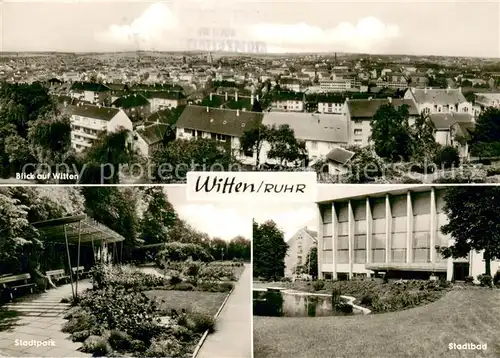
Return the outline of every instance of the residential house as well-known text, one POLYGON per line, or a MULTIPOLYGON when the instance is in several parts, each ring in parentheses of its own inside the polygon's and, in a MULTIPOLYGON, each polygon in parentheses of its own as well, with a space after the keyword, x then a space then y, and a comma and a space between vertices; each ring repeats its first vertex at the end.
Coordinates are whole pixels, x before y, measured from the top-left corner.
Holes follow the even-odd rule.
POLYGON ((486 108, 491 107, 499 108, 500 106, 500 93, 493 93, 489 92, 491 93, 476 93, 474 94, 475 98, 475 105, 479 107, 481 111, 485 110, 486 108))
POLYGON ((302 90, 302 82, 297 78, 289 78, 285 77, 287 78, 281 78, 280 83, 281 88, 285 89, 290 91, 299 92, 302 90))
POLYGON ((164 109, 169 108, 175 108, 181 106, 186 105, 187 99, 184 93, 180 91, 149 91, 142 94, 150 100, 151 106, 151 111, 153 112, 164 109))
POLYGON ((458 151, 461 158, 470 159, 470 145, 475 128, 475 122, 458 122, 451 126, 451 145, 457 148, 458 151))
MULTIPOLYGON (((454 131, 452 128, 456 129, 455 124, 474 125, 474 117, 469 113, 460 113, 452 112, 450 113, 433 113, 429 115, 429 118, 433 124, 435 128, 435 136, 436 142, 444 146, 449 146, 453 144, 454 140, 454 131)), ((468 127, 464 127, 464 129, 468 127)))
POLYGON ((255 164, 255 153, 245 153, 241 148, 239 140, 245 131, 252 128, 256 128, 262 123, 263 113, 238 110, 214 108, 206 106, 187 105, 176 124, 176 138, 181 139, 204 138, 214 139, 223 143, 228 143, 234 156, 245 164, 255 164))
POLYGON ((284 261, 285 265, 285 269, 284 276, 290 278, 295 277, 296 273, 296 269, 300 266, 307 264, 307 257, 313 247, 317 247, 317 232, 310 230, 306 227, 303 227, 296 232, 287 242, 288 247, 287 254, 284 261))
POLYGON ((111 89, 105 85, 99 83, 83 82, 77 82, 72 85, 70 89, 70 94, 72 97, 92 103, 99 104, 109 104, 111 96, 111 89))
POLYGON ((72 147, 78 152, 92 146, 101 132, 112 133, 122 128, 131 131, 133 130, 132 123, 124 111, 118 108, 106 107, 98 105, 91 105, 79 103, 75 106, 68 106, 66 110, 70 117, 72 131, 71 136, 72 147))
POLYGON ((412 99, 394 99, 389 97, 385 99, 375 99, 371 98, 367 99, 348 99, 346 102, 346 106, 345 110, 348 128, 349 145, 354 145, 365 146, 369 145, 369 139, 371 135, 371 121, 378 110, 382 105, 389 104, 397 108, 403 105, 408 106, 409 115, 410 115, 409 121, 411 125, 419 115, 419 113, 415 103, 412 99))
POLYGON ((417 105, 418 111, 425 114, 436 113, 460 112, 465 113, 473 113, 472 104, 468 102, 462 93, 461 88, 455 89, 447 88, 449 89, 440 89, 426 88, 422 89, 412 88, 406 91, 404 98, 410 100, 414 100, 417 105))
POLYGON ((136 129, 135 134, 135 146, 138 150, 145 158, 149 158, 157 151, 163 148, 164 139, 166 134, 170 127, 168 124, 158 122, 144 125, 136 129))
MULTIPOLYGON (((328 114, 304 113, 271 112, 264 112, 263 124, 270 126, 274 125, 278 127, 282 125, 288 125, 294 132, 296 138, 305 141, 309 161, 313 164, 318 161, 325 158, 334 148, 347 145, 348 140, 347 127, 345 116, 328 114)), ((261 155, 260 156, 262 163, 267 162, 271 164, 276 164, 274 160, 266 158, 269 147, 266 142, 262 147, 261 155)))
POLYGON ((276 111, 299 112, 303 112, 305 108, 305 94, 301 92, 295 92, 281 91, 276 94, 272 100, 271 107, 272 110, 276 111))
POLYGON ((131 120, 131 121, 135 123, 140 122, 147 118, 151 112, 151 103, 143 95, 136 93, 131 93, 123 96, 115 100, 112 104, 113 107, 119 108, 123 110, 131 120))
POLYGON ((238 91, 234 91, 232 95, 227 92, 222 94, 210 93, 207 97, 203 98, 200 104, 202 106, 207 106, 215 108, 232 109, 236 110, 237 109, 245 111, 260 111, 263 109, 260 107, 259 96, 252 94, 250 96, 246 96, 240 95, 238 91))
MULTIPOLYGON (((446 247, 453 243, 453 238, 440 230, 449 220, 444 210, 446 189, 433 186, 417 186, 399 186, 381 189, 366 188, 358 195, 353 196, 340 193, 336 195, 326 195, 317 203, 319 215, 318 250, 318 271, 320 279, 349 279, 355 276, 369 277, 377 273, 386 273, 393 278, 414 278, 427 279, 434 274, 449 280, 464 280, 466 276, 476 276, 484 272, 484 263, 482 254, 471 251, 467 258, 445 258, 437 251, 436 246, 446 247)), ((496 272, 500 265, 500 261, 491 261, 491 272, 496 272)))

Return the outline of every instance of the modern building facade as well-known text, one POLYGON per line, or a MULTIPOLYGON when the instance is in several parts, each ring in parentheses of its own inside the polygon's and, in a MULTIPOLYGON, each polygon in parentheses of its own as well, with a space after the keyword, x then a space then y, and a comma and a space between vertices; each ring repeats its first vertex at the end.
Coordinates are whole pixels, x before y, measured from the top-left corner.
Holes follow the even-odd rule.
MULTIPOLYGON (((484 272, 484 261, 481 253, 471 252, 466 259, 445 259, 436 251, 436 246, 447 246, 453 243, 453 238, 443 234, 440 229, 448 220, 444 210, 444 202, 445 188, 428 186, 408 186, 410 187, 373 191, 367 194, 322 201, 317 203, 319 213, 318 252, 318 269, 320 278, 329 279, 345 279, 360 275, 369 277, 378 273, 387 273, 393 277, 419 278, 428 279, 430 275, 445 276, 447 280, 461 280, 470 275, 476 277, 484 272)), ((495 273, 499 266, 499 261, 491 262, 491 271, 495 273)))

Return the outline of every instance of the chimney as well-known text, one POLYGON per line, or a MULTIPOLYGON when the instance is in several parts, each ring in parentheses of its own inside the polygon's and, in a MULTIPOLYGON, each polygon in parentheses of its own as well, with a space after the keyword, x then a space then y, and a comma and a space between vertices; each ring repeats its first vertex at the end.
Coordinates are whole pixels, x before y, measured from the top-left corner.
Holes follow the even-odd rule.
POLYGON ((236 90, 235 95, 235 101, 238 101, 238 93, 236 90))
POLYGON ((240 115, 240 111, 238 108, 236 111, 236 115, 239 116, 240 115))
POLYGON ((213 99, 213 93, 210 93, 210 101, 214 100, 213 99))
POLYGON ((392 103, 392 97, 387 97, 388 102, 391 103, 392 103))
POLYGON ((252 92, 251 97, 251 104, 253 107, 254 103, 254 95, 252 92))
POLYGON ((225 92, 225 101, 228 101, 228 92, 225 92))

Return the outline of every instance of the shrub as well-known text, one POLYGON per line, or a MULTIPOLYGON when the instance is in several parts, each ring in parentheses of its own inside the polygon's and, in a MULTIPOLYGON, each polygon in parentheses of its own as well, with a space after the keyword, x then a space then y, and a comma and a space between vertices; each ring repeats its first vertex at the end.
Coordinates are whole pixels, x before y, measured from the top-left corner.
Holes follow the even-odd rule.
POLYGON ((457 167, 460 163, 460 159, 458 151, 455 147, 449 146, 445 146, 439 149, 434 160, 435 163, 445 168, 457 167))
POLYGON ((342 302, 335 306, 336 311, 340 312, 344 314, 352 314, 353 312, 353 306, 349 304, 342 302))
POLYGON ((181 356, 182 352, 182 346, 174 337, 168 337, 170 338, 155 339, 145 353, 145 357, 174 357, 181 356))
POLYGON ((500 270, 498 270, 495 274, 493 278, 493 284, 497 286, 499 286, 500 284, 500 270))
POLYGON ((200 313, 189 313, 180 317, 179 324, 185 326, 195 333, 203 333, 207 330, 212 334, 215 330, 215 321, 214 317, 206 314, 200 313))
POLYGON ((339 305, 341 304, 341 293, 340 289, 336 288, 335 287, 332 291, 332 305, 334 309, 339 305))
POLYGON ((194 291, 195 289, 195 288, 192 284, 188 283, 182 283, 182 282, 172 286, 173 291, 174 290, 181 291, 194 291))
POLYGON ((185 261, 189 258, 195 261, 209 262, 214 260, 213 256, 208 253, 203 246, 197 244, 189 243, 184 243, 174 242, 172 243, 167 243, 164 249, 159 252, 158 253, 155 259, 160 262, 169 261, 185 261))
POLYGON ((325 287, 325 282, 322 280, 318 280, 314 282, 313 283, 313 287, 315 291, 319 291, 324 289, 325 287))
POLYGON ((176 285, 182 283, 182 279, 178 276, 172 276, 170 279, 170 284, 172 285, 176 285))
POLYGON ((484 275, 480 275, 477 277, 479 281, 481 286, 486 287, 491 287, 492 285, 493 280, 491 276, 483 274, 484 275))
POLYGON ((90 336, 91 332, 88 330, 82 330, 84 331, 80 331, 72 333, 71 338, 73 342, 83 342, 90 336))
POLYGON ((138 290, 142 290, 155 287, 162 286, 166 283, 162 277, 142 272, 133 267, 125 265, 121 266, 103 265, 99 264, 91 270, 91 275, 93 283, 96 288, 100 288, 112 286, 131 288, 138 290))
POLYGON ((82 351, 88 353, 92 353, 94 356, 101 357, 105 356, 113 350, 108 343, 104 338, 96 336, 90 336, 84 342, 82 347, 82 351))
POLYGON ((108 339, 108 342, 113 349, 117 351, 126 351, 131 348, 131 343, 130 336, 125 332, 117 330, 112 330, 108 339))
POLYGON ((466 276, 464 279, 465 282, 469 284, 472 284, 474 281, 474 277, 472 276, 466 276))
POLYGON ((360 303, 361 305, 366 306, 372 306, 372 304, 375 299, 374 294, 368 293, 370 294, 366 294, 361 298, 360 303))
POLYGON ((87 330, 91 331, 97 323, 96 317, 88 310, 81 310, 77 313, 79 314, 75 314, 63 325, 62 332, 73 334, 71 333, 87 330))

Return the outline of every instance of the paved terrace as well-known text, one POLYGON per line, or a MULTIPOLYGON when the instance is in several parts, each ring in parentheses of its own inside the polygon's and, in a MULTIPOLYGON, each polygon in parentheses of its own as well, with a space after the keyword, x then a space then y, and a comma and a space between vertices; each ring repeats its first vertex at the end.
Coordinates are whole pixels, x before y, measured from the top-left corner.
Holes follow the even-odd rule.
POLYGON ((198 353, 197 358, 252 358, 252 334, 251 330, 252 324, 252 298, 251 293, 252 271, 250 265, 245 264, 245 268, 231 295, 227 301, 218 318, 216 324, 216 332, 209 335, 198 353))
MULTIPOLYGON (((61 332, 62 327, 65 322, 64 315, 69 308, 69 304, 60 303, 62 298, 71 296, 71 284, 66 284, 56 289, 52 289, 45 293, 29 296, 22 300, 0 307, 0 357, 91 357, 91 354, 86 354, 76 350, 83 344, 72 342, 69 334, 61 332), (28 347, 15 343, 21 341, 43 341, 54 340, 54 346, 28 347)), ((87 280, 78 281, 78 293, 91 287, 91 283, 87 280)))

